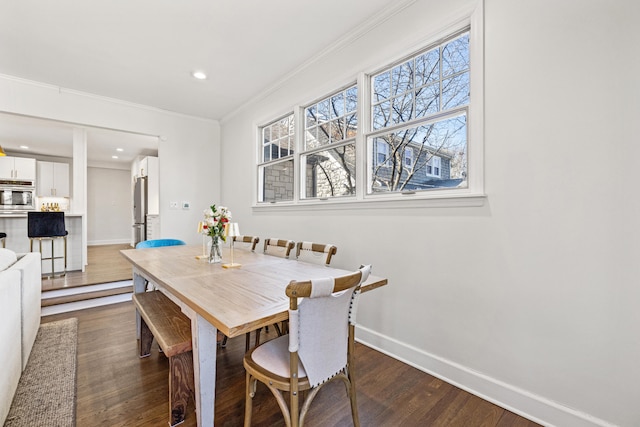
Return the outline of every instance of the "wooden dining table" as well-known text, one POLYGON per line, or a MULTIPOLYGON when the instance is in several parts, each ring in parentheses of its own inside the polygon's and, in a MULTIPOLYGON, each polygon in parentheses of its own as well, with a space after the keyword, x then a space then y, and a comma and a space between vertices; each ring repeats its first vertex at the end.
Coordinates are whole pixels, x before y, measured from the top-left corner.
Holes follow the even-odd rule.
MULTIPOLYGON (((263 254, 236 248, 233 253, 235 263, 242 264, 236 268, 223 268, 223 264, 231 261, 230 248, 223 248, 223 262, 210 264, 199 246, 182 245, 155 248, 122 250, 121 254, 133 265, 133 286, 136 293, 146 291, 146 281, 151 283, 181 308, 191 320, 197 422, 198 426, 214 426, 217 330, 232 338, 287 319, 289 301, 285 294, 285 288, 291 280, 304 280, 345 275, 357 269, 346 270, 263 254)), ((363 293, 388 284, 386 279, 371 275, 361 287, 363 293)), ((140 337, 140 317, 136 312, 138 337, 140 337)))

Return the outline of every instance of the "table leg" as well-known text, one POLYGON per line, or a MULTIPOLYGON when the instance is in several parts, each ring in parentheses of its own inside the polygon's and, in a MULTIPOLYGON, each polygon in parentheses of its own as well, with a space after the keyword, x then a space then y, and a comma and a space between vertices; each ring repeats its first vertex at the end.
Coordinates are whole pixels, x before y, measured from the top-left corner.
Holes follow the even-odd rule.
MULTIPOLYGON (((146 288, 146 279, 140 275, 136 273, 134 268, 133 275, 133 293, 139 293, 144 292, 146 288)), ((140 318, 140 314, 136 308, 136 329, 137 339, 140 339, 141 323, 140 318)))
POLYGON ((197 425, 201 427, 208 427, 214 425, 215 392, 216 370, 216 355, 217 347, 216 342, 217 332, 217 328, 203 318, 199 315, 194 313, 191 317, 192 321, 192 334, 194 367, 197 425))

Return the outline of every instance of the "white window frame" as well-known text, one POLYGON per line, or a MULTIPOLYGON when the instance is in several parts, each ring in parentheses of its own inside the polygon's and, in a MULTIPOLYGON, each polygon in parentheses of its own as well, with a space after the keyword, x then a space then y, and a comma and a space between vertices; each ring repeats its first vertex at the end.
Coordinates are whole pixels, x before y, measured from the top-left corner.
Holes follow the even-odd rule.
MULTIPOLYGON (((300 199, 300 167, 303 132, 304 106, 294 107, 297 144, 295 148, 294 163, 296 189, 293 201, 271 203, 257 202, 258 194, 254 199, 253 210, 258 211, 281 211, 336 210, 438 207, 476 207, 484 205, 486 197, 484 190, 484 52, 483 1, 480 0, 474 10, 463 11, 448 24, 418 43, 414 43, 404 54, 398 55, 397 60, 358 74, 357 80, 358 90, 358 134, 355 139, 357 164, 356 169, 357 196, 319 199, 300 199), (469 27, 470 83, 471 100, 467 112, 467 130, 468 134, 467 157, 467 177, 468 183, 466 188, 442 189, 435 191, 411 191, 367 194, 367 167, 373 163, 372 151, 366 148, 366 136, 371 133, 370 93, 369 76, 377 73, 393 64, 398 64, 426 47, 461 31, 469 27)), ((330 90, 318 95, 317 99, 322 99, 332 92, 330 90)), ((344 87, 348 87, 348 81, 353 79, 346 79, 344 87)))
MULTIPOLYGON (((283 115, 280 115, 277 119, 271 120, 257 127, 258 139, 259 140, 257 157, 256 178, 255 182, 257 182, 255 202, 261 205, 279 203, 292 203, 296 198, 296 190, 295 186, 296 178, 296 161, 294 158, 298 151, 297 136, 298 123, 299 119, 293 112, 289 112, 283 115), (264 186, 264 175, 260 173, 261 169, 267 167, 278 164, 293 161, 294 166, 293 179, 293 195, 291 200, 271 201, 264 200, 263 188, 264 186), (264 129, 275 124, 283 119, 291 116, 294 121, 294 130, 292 135, 292 141, 288 147, 289 155, 274 159, 264 160, 264 152, 265 146, 263 133, 264 129)), ((274 142, 271 138, 269 145, 274 142)))

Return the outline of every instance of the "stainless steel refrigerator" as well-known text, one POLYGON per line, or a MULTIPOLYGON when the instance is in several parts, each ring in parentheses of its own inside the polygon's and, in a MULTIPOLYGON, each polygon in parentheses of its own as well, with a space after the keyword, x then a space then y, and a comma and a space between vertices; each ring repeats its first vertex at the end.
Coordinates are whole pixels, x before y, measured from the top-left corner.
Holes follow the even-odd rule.
POLYGON ((147 201, 147 177, 138 177, 135 182, 133 196, 134 240, 136 244, 141 241, 146 240, 146 231, 147 201))

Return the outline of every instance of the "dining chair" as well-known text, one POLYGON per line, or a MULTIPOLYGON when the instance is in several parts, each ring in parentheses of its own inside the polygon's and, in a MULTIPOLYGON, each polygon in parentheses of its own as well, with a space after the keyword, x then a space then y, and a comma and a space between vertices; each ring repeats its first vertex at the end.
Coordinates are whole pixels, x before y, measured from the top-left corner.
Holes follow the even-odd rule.
POLYGON ((306 242, 298 242, 296 246, 296 259, 302 260, 314 263, 322 263, 326 265, 330 264, 333 255, 335 255, 337 251, 337 247, 335 245, 327 244, 322 244, 310 242, 306 242))
POLYGON ((264 244, 264 253, 266 254, 288 258, 295 246, 295 242, 291 240, 286 240, 275 238, 266 238, 264 244))
POLYGON ((359 426, 355 381, 355 348, 354 339, 356 308, 361 285, 367 278, 371 269, 370 265, 361 267, 358 271, 336 278, 331 277, 304 281, 291 281, 285 291, 289 299, 289 312, 290 334, 266 342, 254 348, 245 354, 243 362, 246 372, 246 382, 245 427, 251 426, 252 410, 252 401, 256 393, 257 381, 263 383, 273 394, 282 412, 286 426, 291 427, 301 426, 313 400, 322 386, 336 379, 343 381, 349 398, 354 426, 359 426), (302 391, 309 391, 302 402, 299 397, 302 391), (288 392, 289 401, 288 405, 283 392, 288 392))
POLYGON ((151 248, 168 246, 187 245, 184 241, 177 239, 164 238, 166 239, 152 239, 138 242, 135 247, 137 249, 151 248))
POLYGON ((260 239, 256 236, 240 235, 242 236, 237 236, 233 237, 235 248, 248 249, 254 251, 260 239))
MULTIPOLYGON (((158 247, 172 246, 187 245, 184 241, 177 239, 167 238, 162 239, 152 239, 138 242, 135 247, 135 249, 155 248, 158 247)), ((147 281, 145 286, 147 291, 152 291, 157 288, 152 284, 147 281)))

